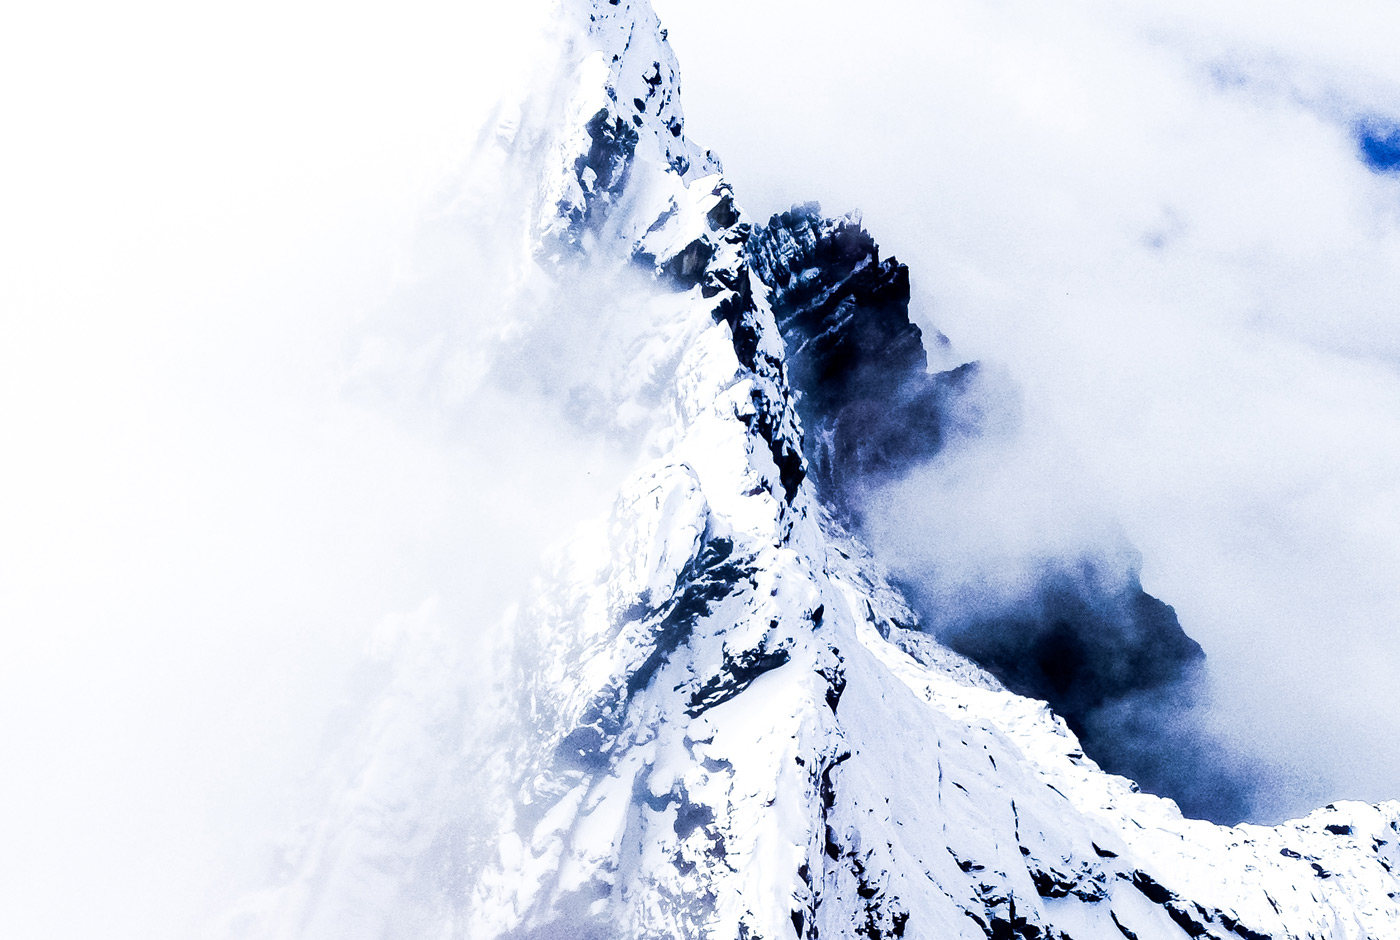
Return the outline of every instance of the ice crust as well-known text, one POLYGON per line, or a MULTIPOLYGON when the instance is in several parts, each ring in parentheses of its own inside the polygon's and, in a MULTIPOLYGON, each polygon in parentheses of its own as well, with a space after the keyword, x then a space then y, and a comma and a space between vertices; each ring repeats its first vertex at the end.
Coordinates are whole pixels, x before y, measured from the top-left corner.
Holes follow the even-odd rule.
POLYGON ((684 138, 677 69, 656 17, 644 2, 567 2, 574 61, 550 93, 567 104, 547 151, 527 254, 542 278, 629 266, 652 281, 651 294, 621 311, 637 341, 627 368, 611 379, 618 422, 645 435, 647 457, 621 485, 609 519, 583 529, 549 561, 534 597, 501 625, 512 636, 498 703, 464 753, 430 731, 453 721, 452 658, 433 658, 433 630, 388 656, 394 678, 349 760, 353 781, 306 836, 284 879, 235 921, 259 936, 542 938, 1072 938, 1078 940, 1400 938, 1400 803, 1339 803, 1278 827, 1224 827, 1184 818, 1173 804, 1099 770, 1047 705, 1009 693, 992 676, 915 629, 915 616, 867 551, 826 510, 800 459, 801 436, 777 324, 741 250, 749 226, 716 162, 684 138), (490 820, 483 834, 460 822, 490 820))

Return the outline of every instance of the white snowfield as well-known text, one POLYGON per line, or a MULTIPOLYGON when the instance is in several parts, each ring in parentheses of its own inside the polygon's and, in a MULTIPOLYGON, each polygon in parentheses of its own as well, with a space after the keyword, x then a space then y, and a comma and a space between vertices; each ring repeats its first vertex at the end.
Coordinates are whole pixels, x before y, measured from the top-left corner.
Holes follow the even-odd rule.
MULTIPOLYGON (((360 743, 355 789, 337 802, 294 864, 287 885, 264 897, 266 936, 745 938, 1138 938, 1400 938, 1400 803, 1334 805, 1285 826, 1227 828, 1183 818, 1174 804, 1100 771, 1045 704, 1011 694, 980 669, 912 628, 915 618, 866 551, 826 515, 809 480, 789 496, 781 463, 784 442, 800 442, 779 336, 760 284, 748 274, 728 183, 683 135, 675 63, 650 7, 636 0, 569 0, 572 58, 543 113, 563 116, 550 141, 525 254, 540 276, 616 278, 640 265, 648 285, 608 311, 623 354, 603 382, 617 427, 644 440, 647 459, 623 482, 610 518, 585 530, 554 558, 535 598, 510 620, 512 654, 494 727, 468 751, 436 759, 431 739, 382 751, 384 726, 445 721, 455 700, 432 702, 434 666, 422 655, 394 681, 397 698, 360 743), (468 838, 452 878, 429 878, 419 856, 440 849, 463 817, 489 829, 468 838), (598 137, 602 110, 613 141, 619 125, 637 132, 622 178, 598 137), (450 811, 424 808, 433 801, 457 800, 450 811)), ((497 136, 508 151, 516 130, 497 136)))

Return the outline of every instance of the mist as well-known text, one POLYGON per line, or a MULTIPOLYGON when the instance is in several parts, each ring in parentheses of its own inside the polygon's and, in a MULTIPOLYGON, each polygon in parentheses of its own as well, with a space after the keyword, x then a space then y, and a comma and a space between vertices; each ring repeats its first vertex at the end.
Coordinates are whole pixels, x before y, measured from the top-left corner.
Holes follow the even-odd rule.
MULTIPOLYGON (((951 338, 953 360, 1001 364, 1022 392, 1021 434, 999 447, 992 493, 947 519, 948 485, 979 464, 946 465, 910 489, 899 508, 942 534, 939 569, 952 577, 965 559, 1013 584, 1028 562, 1104 535, 1140 551, 1143 588, 1170 604, 1208 656, 1208 728, 1243 765, 1274 767, 1277 785, 1256 796, 1251 818, 1273 822, 1338 798, 1387 799, 1400 792, 1391 691, 1400 661, 1394 621, 1400 605, 1400 495, 1393 470, 1400 456, 1397 186, 1384 154, 1400 103, 1400 76, 1386 43, 1395 13, 1368 3, 1325 9, 1242 3, 1139 6, 887 3, 866 12, 831 4, 719 2, 704 9, 659 2, 684 67, 691 132, 721 155, 744 206, 758 218, 816 198, 829 213, 858 208, 879 243, 911 267, 915 322, 951 338), (1057 508, 1046 520, 1025 507, 1049 499, 1057 508)), ((879 551, 896 574, 928 576, 929 556, 906 538, 879 551)))
POLYGON ((865 495, 862 532, 881 557, 891 560, 897 580, 920 615, 922 628, 994 672, 1010 689, 1048 702, 1080 738, 1084 751, 1107 771, 1129 777, 1149 792, 1174 799, 1185 815, 1230 825, 1253 818, 1259 802, 1293 781, 1287 768, 1269 765, 1258 753, 1229 746, 1213 720, 1211 692, 1212 664, 1181 622, 1172 606, 1142 589, 1142 558, 1099 498, 1085 487, 1076 462, 1052 440, 1035 440, 1029 429, 1010 422, 954 441, 939 454, 865 495))
MULTIPOLYGON (((90 6, 13 10, 0 26, 0 103, 8 144, 1 159, 0 420, 7 456, 0 466, 0 746, 4 746, 0 934, 37 938, 202 936, 253 923, 280 866, 306 861, 307 828, 335 797, 342 820, 421 774, 339 795, 342 782, 362 772, 363 739, 387 746, 390 762, 430 747, 461 747, 465 715, 495 691, 486 674, 511 604, 524 593, 542 551, 578 518, 607 511, 617 467, 636 444, 580 427, 558 401, 569 390, 522 388, 506 379, 537 328, 500 329, 531 297, 513 295, 490 267, 514 248, 471 200, 502 102, 529 91, 546 5, 503 12, 425 3, 380 10, 297 4, 202 12, 154 2, 116 11, 90 6), (424 721, 456 706, 458 724, 424 721)), ((354 835, 331 846, 353 855, 354 835)))

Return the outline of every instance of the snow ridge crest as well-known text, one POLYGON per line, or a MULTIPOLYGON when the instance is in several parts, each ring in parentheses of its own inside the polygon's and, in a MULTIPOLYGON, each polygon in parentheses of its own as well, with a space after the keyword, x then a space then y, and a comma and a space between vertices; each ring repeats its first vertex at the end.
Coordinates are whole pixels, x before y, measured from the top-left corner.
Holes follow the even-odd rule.
MULTIPOLYGON (((635 355, 615 401, 647 445, 603 523, 586 528, 550 561, 533 599, 513 616, 500 711, 476 753, 440 760, 442 776, 479 776, 473 811, 493 823, 462 850, 469 858, 398 889, 415 897, 412 919, 383 912, 357 920, 359 935, 545 938, 1112 940, 1400 938, 1400 804, 1336 804, 1284 827, 1225 827, 1183 818, 1175 805, 1101 771, 1045 703, 1011 694, 982 669, 916 630, 916 616, 809 479, 796 398, 768 284, 745 251, 753 231, 715 159, 685 138, 675 57, 645 0, 570 0, 574 59, 555 95, 566 103, 537 186, 528 264, 561 281, 639 279, 646 287, 615 302, 635 355)), ((463 842, 458 831, 429 817, 397 841, 341 865, 377 872, 392 857, 463 842)), ((334 903, 308 868, 296 910, 334 903)), ((311 918, 299 912, 285 935, 302 937, 311 918)), ((382 769, 387 758, 371 753, 362 766, 382 769)), ((459 793, 436 783, 419 794, 459 793)))
POLYGON ((475 890, 478 936, 1136 938, 1400 937, 1394 865, 1400 862, 1400 804, 1336 804, 1292 825, 1226 828, 1182 818, 1176 807, 1098 769, 1045 704, 1010 694, 982 670, 912 629, 915 618, 873 559, 826 509, 807 471, 786 354, 765 284, 744 250, 753 231, 712 157, 697 162, 679 130, 678 78, 663 32, 645 3, 586 3, 590 37, 610 56, 604 108, 590 116, 563 171, 586 196, 559 206, 571 251, 618 253, 650 273, 660 291, 696 316, 675 376, 670 444, 625 485, 595 555, 594 582, 557 585, 533 604, 522 629, 553 638, 554 650, 517 673, 539 734, 516 769, 522 788, 501 836, 501 862, 475 890))

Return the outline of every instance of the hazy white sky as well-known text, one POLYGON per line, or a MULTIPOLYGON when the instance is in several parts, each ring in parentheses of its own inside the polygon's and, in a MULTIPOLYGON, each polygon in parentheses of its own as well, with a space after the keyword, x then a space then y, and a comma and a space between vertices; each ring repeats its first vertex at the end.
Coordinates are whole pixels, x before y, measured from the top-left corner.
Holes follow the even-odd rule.
POLYGON ((297 809, 286 804, 297 776, 313 769, 322 730, 374 625, 438 596, 446 616, 504 603, 514 571, 529 571, 528 536, 499 545, 481 536, 509 525, 531 531, 533 507, 489 500, 492 470, 483 443, 367 405, 346 394, 367 322, 388 303, 428 197, 464 156, 489 106, 523 70, 524 15, 471 4, 254 3, 220 8, 143 1, 132 4, 9 4, 0 19, 0 437, 0 840, 0 935, 31 938, 188 937, 209 893, 226 891, 297 809))
MULTIPOLYGON (((41 938, 182 936, 226 871, 259 862, 250 833, 282 824, 288 786, 312 761, 322 725, 374 625, 438 597, 443 617, 472 617, 501 600, 546 532, 555 493, 520 516, 491 470, 503 447, 516 465, 537 451, 502 425, 458 420, 438 399, 393 408, 357 389, 354 369, 413 279, 422 210, 466 151, 491 103, 518 83, 534 8, 422 1, 389 7, 297 2, 201 10, 185 4, 32 4, 0 15, 0 546, 1 935, 41 938)), ((742 202, 757 215, 815 197, 832 211, 861 207, 876 238, 913 267, 919 319, 947 331, 963 355, 1001 360, 1024 389, 1038 444, 1018 454, 1027 475, 1051 462, 1071 504, 1105 505, 1144 554, 1145 586, 1171 603, 1211 654, 1239 730, 1327 775, 1316 796, 1400 795, 1394 756, 1400 566, 1399 183, 1362 167, 1346 120, 1365 111, 1400 116, 1400 64, 1385 49, 1397 26, 1381 6, 1031 4, 767 2, 657 3, 683 65, 691 137, 721 154, 742 202)), ((430 333, 472 302, 460 283, 411 324, 430 333)))

